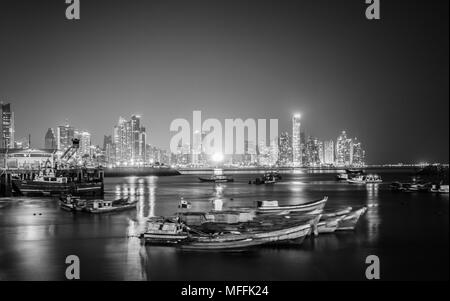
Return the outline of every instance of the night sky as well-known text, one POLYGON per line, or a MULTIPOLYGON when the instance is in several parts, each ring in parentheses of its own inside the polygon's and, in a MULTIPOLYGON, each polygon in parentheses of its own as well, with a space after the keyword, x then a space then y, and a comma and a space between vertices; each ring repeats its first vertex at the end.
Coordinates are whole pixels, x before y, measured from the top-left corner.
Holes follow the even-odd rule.
POLYGON ((291 117, 294 112, 302 112, 305 132, 323 140, 336 138, 341 130, 346 129, 350 136, 357 136, 366 149, 368 164, 429 161, 449 162, 449 46, 448 1, 407 1, 381 0, 381 21, 368 21, 365 17, 365 0, 299 0, 295 1, 229 0, 140 0, 115 1, 109 0, 81 0, 81 21, 65 20, 65 0, 0 0, 0 100, 12 103, 16 121, 16 138, 31 136, 33 147, 43 147, 46 129, 65 123, 66 119, 78 129, 91 131, 95 144, 102 144, 103 134, 110 134, 119 117, 129 118, 133 114, 141 114, 152 145, 168 147, 171 136, 169 125, 174 118, 192 119, 192 110, 202 110, 205 118, 279 118, 281 130, 291 130, 291 117))

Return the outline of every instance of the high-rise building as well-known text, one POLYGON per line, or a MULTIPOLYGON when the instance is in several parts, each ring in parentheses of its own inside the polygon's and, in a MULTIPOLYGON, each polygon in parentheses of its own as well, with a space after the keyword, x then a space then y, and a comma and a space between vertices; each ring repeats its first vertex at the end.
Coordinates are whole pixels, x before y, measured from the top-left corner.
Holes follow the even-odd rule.
POLYGON ((365 152, 362 147, 361 142, 358 141, 357 138, 354 138, 353 145, 353 158, 352 165, 357 166, 364 166, 365 164, 365 152))
POLYGON ((316 138, 310 136, 307 141, 305 146, 306 154, 306 162, 308 166, 316 166, 320 165, 319 144, 319 140, 316 138))
POLYGON ((14 137, 15 131, 14 114, 11 110, 11 105, 0 102, 0 148, 14 148, 14 137))
POLYGON ((298 167, 302 166, 302 155, 301 134, 301 116, 300 114, 296 114, 293 118, 292 142, 293 164, 294 167, 298 167))
POLYGON ((145 163, 146 153, 146 129, 141 126, 141 116, 133 115, 129 122, 120 116, 118 124, 114 127, 113 138, 113 142, 115 146, 115 155, 117 164, 128 165, 141 165, 145 163))
POLYGON ((45 149, 54 150, 58 149, 57 148, 57 145, 56 136, 53 129, 51 128, 49 128, 45 136, 45 149))
POLYGON ((56 132, 56 145, 58 150, 63 152, 72 146, 72 141, 75 137, 75 131, 73 127, 68 124, 64 125, 62 125, 57 127, 56 132))
POLYGON ((324 141, 324 163, 330 165, 334 164, 335 163, 334 152, 334 140, 324 141))
POLYGON ((318 141, 319 160, 321 165, 325 164, 325 160, 324 147, 324 142, 322 141, 318 141))
POLYGON ((91 135, 89 132, 85 131, 80 131, 76 130, 74 135, 76 139, 79 139, 79 145, 78 154, 81 156, 87 155, 91 155, 91 135))
POLYGON ((285 166, 283 167, 291 166, 293 161, 292 142, 292 140, 288 132, 284 132, 280 134, 279 143, 279 157, 278 162, 279 166, 285 166))

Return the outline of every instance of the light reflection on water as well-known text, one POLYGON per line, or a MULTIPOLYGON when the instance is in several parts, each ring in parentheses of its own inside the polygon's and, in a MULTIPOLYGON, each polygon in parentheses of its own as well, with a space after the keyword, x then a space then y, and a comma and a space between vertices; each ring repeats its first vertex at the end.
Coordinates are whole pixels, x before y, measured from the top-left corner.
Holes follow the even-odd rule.
MULTIPOLYGON (((0 269, 2 278, 10 280, 34 279, 45 280, 64 280, 64 257, 73 254, 80 255, 84 280, 288 280, 363 279, 361 263, 367 255, 394 238, 401 250, 403 239, 408 256, 397 257, 396 250, 388 248, 383 249, 383 255, 391 260, 400 260, 400 264, 406 264, 413 258, 425 258, 429 249, 412 249, 407 246, 416 240, 417 245, 440 243, 439 247, 430 247, 430 258, 439 258, 438 252, 448 252, 448 215, 448 196, 421 195, 422 203, 415 194, 396 194, 390 191, 386 185, 353 185, 335 182, 334 174, 324 173, 309 174, 303 173, 283 174, 283 181, 273 186, 248 185, 248 181, 255 178, 255 174, 241 174, 235 173, 235 182, 218 185, 199 183, 196 175, 185 175, 170 178, 138 177, 107 179, 105 186, 105 198, 110 199, 129 197, 138 201, 136 211, 99 216, 69 213, 60 210, 55 199, 16 199, 0 209, 0 269), (355 232, 326 235, 315 239, 307 239, 301 247, 287 248, 277 248, 265 247, 242 253, 194 253, 180 252, 173 248, 155 247, 145 247, 137 237, 144 229, 146 219, 150 216, 169 216, 176 211, 181 196, 191 202, 194 210, 212 210, 212 199, 221 199, 226 207, 252 207, 258 199, 275 199, 284 204, 304 202, 329 195, 329 206, 368 206, 369 210, 361 220, 355 232), (434 214, 437 210, 424 210, 419 206, 434 206, 447 212, 438 216, 428 216, 427 233, 435 228, 432 239, 425 235, 412 234, 408 229, 415 229, 417 220, 423 220, 425 213, 434 214), (407 217, 403 216, 405 208, 409 208, 407 217), (396 226, 400 219, 401 227, 396 226)), ((429 275, 445 275, 442 260, 437 263, 430 259, 427 268, 416 262, 415 266, 420 270, 433 270, 429 275)), ((411 277, 415 275, 387 269, 383 273, 411 277)))

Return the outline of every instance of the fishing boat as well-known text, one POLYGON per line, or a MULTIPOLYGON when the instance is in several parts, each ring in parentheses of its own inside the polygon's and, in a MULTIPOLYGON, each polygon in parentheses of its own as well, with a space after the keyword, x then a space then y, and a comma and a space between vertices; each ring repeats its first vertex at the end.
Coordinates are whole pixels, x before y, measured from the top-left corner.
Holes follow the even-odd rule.
POLYGON ((290 205, 279 205, 279 202, 275 200, 263 201, 257 201, 257 207, 256 212, 259 214, 267 214, 293 212, 302 212, 321 211, 325 207, 328 197, 324 197, 323 199, 300 204, 290 205))
POLYGON ((382 180, 380 176, 378 175, 361 175, 353 178, 349 178, 347 181, 348 183, 355 184, 371 184, 382 183, 382 180))
POLYGON ((347 215, 344 216, 338 223, 337 231, 352 230, 356 229, 355 228, 357 223, 362 215, 367 211, 367 207, 364 207, 353 211, 347 215))
POLYGON ((41 173, 33 179, 13 179, 13 188, 18 194, 27 196, 40 195, 50 195, 73 194, 98 194, 102 192, 103 188, 103 184, 102 180, 83 181, 83 182, 71 177, 56 175, 54 173, 46 174, 41 173))
POLYGON ((132 201, 128 198, 122 198, 114 201, 106 200, 94 200, 88 203, 86 207, 83 211, 90 213, 97 214, 107 213, 127 210, 136 209, 137 201, 132 201))
POLYGON ((328 233, 332 233, 336 231, 338 229, 340 221, 345 217, 343 215, 341 216, 330 217, 325 219, 321 219, 317 225, 317 232, 320 234, 328 233))
POLYGON ((154 218, 150 218, 147 223, 147 227, 146 232, 142 234, 145 244, 154 245, 175 245, 181 243, 189 237, 189 234, 186 230, 184 224, 180 223, 178 219, 154 218))
POLYGON ((65 195, 66 196, 61 196, 59 201, 59 205, 62 210, 73 212, 77 212, 84 211, 86 208, 87 203, 85 200, 81 200, 79 196, 65 195))
POLYGON ((223 175, 214 175, 209 178, 198 177, 201 182, 216 183, 225 183, 234 182, 234 179, 230 177, 223 175))
POLYGON ((201 251, 202 250, 240 250, 255 246, 261 245, 266 243, 266 241, 251 238, 250 235, 244 235, 240 233, 219 233, 211 235, 207 236, 199 235, 192 236, 185 240, 179 245, 180 249, 185 250, 189 250, 193 251, 197 250, 201 251))
POLYGON ((321 220, 324 220, 330 218, 338 217, 349 214, 352 210, 354 208, 350 207, 344 207, 340 208, 331 208, 323 210, 321 217, 321 220))

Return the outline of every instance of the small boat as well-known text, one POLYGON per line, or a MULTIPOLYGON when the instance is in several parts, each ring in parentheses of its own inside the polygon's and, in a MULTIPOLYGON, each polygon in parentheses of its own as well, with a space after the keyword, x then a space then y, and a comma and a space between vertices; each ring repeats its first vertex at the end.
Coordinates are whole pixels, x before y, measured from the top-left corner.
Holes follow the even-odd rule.
POLYGON ((276 180, 278 181, 283 179, 282 178, 281 174, 277 171, 268 171, 270 172, 266 172, 263 177, 265 178, 266 177, 272 177, 276 180))
POLYGON ((433 185, 430 191, 434 193, 445 194, 449 194, 449 185, 433 185))
POLYGON ((286 213, 293 212, 302 212, 321 211, 325 207, 328 197, 324 197, 323 199, 309 202, 301 204, 291 205, 279 205, 278 201, 274 200, 266 201, 257 201, 257 207, 256 211, 260 214, 286 213))
POLYGON ((89 202, 84 211, 89 213, 98 214, 114 212, 127 210, 136 209, 137 201, 132 201, 128 198, 123 198, 114 201, 106 200, 96 200, 89 202))
POLYGON ((267 242, 263 240, 253 239, 248 235, 244 235, 239 233, 221 233, 213 235, 205 236, 200 235, 192 236, 182 242, 179 247, 183 250, 193 250, 191 251, 200 250, 239 250, 263 244, 267 242))
POLYGON ((344 216, 338 223, 337 231, 352 230, 356 229, 355 228, 357 223, 362 215, 367 211, 367 207, 364 207, 357 210, 353 211, 347 215, 344 216))
POLYGON ((336 179, 339 181, 346 181, 352 178, 357 176, 364 175, 364 171, 362 170, 354 170, 349 169, 345 170, 345 173, 341 173, 336 176, 336 179))
POLYGON ((87 203, 85 200, 81 200, 80 197, 76 196, 68 195, 64 195, 66 196, 61 196, 59 201, 59 205, 62 210, 73 212, 79 212, 85 210, 87 203))
POLYGON ((349 178, 347 181, 348 183, 355 184, 371 184, 382 183, 382 180, 380 176, 376 175, 361 175, 353 178, 349 178))
POLYGON ((342 207, 344 208, 331 209, 327 209, 323 210, 321 217, 321 220, 325 220, 325 219, 343 216, 348 214, 352 211, 352 207, 342 207))
POLYGON ((186 230, 184 225, 177 220, 171 220, 163 218, 152 218, 148 220, 146 232, 142 234, 145 244, 154 245, 175 245, 181 243, 189 237, 189 234, 186 230))
POLYGON ((209 178, 205 178, 199 177, 199 180, 202 182, 215 183, 225 183, 234 182, 234 179, 230 177, 223 175, 213 175, 213 176, 209 178))
POLYGON ((253 183, 253 184, 258 185, 268 185, 275 184, 277 180, 275 176, 270 175, 268 176, 265 175, 261 178, 256 178, 256 179, 253 183))
POLYGON ((341 215, 341 216, 330 217, 325 219, 321 219, 317 225, 317 232, 320 234, 327 233, 331 233, 335 232, 338 229, 340 221, 346 216, 341 215))

